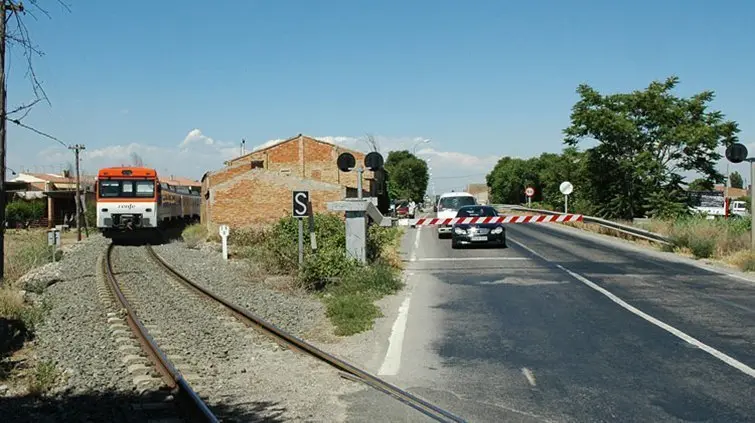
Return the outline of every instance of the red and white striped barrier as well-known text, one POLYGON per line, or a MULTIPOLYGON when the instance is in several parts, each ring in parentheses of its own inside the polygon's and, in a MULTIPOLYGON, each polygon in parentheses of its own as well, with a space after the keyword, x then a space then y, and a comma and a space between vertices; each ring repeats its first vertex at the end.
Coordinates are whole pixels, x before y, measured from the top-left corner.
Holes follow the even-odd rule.
POLYGON ((402 226, 423 226, 442 225, 465 224, 479 224, 502 223, 541 223, 554 222, 558 223, 567 222, 576 222, 583 221, 583 215, 579 214, 563 214, 561 215, 503 215, 492 217, 473 217, 451 218, 429 218, 407 219, 399 219, 398 224, 402 226))

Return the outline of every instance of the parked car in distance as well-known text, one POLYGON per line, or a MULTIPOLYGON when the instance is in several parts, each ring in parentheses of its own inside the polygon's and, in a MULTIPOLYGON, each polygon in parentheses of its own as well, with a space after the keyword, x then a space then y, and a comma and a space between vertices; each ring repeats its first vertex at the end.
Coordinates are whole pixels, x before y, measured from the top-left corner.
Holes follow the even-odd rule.
MULTIPOLYGON (((436 208, 438 218, 442 219, 455 218, 458 212, 463 206, 477 205, 477 202, 475 198, 472 194, 464 192, 452 192, 442 194, 439 199, 436 208)), ((438 238, 440 239, 445 238, 451 235, 452 225, 448 224, 449 225, 438 225, 438 238)))
MULTIPOLYGON (((505 228, 502 223, 473 223, 469 224, 457 223, 452 226, 452 248, 456 249, 466 245, 490 245, 505 248, 506 244, 505 228)), ((495 217, 499 215, 494 207, 485 205, 477 205, 473 206, 465 206, 460 208, 457 214, 458 218, 469 217, 495 217)))

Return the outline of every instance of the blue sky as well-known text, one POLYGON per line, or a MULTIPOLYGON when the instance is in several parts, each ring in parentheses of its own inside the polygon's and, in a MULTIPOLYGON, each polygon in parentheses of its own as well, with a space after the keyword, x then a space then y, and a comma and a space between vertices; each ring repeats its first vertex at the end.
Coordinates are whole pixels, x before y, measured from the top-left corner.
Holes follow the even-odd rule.
MULTIPOLYGON (((679 93, 685 95, 709 88, 718 93, 714 106, 740 123, 742 141, 755 147, 755 59, 752 30, 755 20, 755 3, 746 1, 528 1, 364 1, 326 0, 224 1, 162 0, 140 4, 97 0, 68 0, 70 14, 52 0, 44 1, 52 19, 38 13, 24 18, 33 40, 46 55, 33 60, 53 107, 39 103, 23 122, 67 142, 87 145, 82 167, 91 172, 102 166, 128 163, 131 151, 140 154, 146 163, 164 172, 197 178, 236 154, 241 137, 249 147, 303 133, 333 140, 362 150, 364 133, 376 134, 382 150, 413 147, 415 140, 431 139, 417 150, 431 160, 437 190, 460 189, 468 182, 482 181, 500 155, 527 157, 562 150, 562 129, 568 126, 577 84, 585 82, 605 93, 643 88, 652 80, 675 74, 681 78, 679 93)), ((56 143, 10 124, 8 166, 55 172, 73 158, 56 143)), ((20 49, 11 48, 8 107, 33 99, 20 49)))

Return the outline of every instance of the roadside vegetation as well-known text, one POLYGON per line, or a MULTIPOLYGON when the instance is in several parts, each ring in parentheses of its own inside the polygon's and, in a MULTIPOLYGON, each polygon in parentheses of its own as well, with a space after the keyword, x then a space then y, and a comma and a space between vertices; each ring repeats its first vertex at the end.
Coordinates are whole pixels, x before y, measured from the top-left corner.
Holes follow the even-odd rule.
MULTIPOLYGON (((229 236, 232 254, 248 260, 253 279, 260 279, 271 276, 287 277, 292 281, 292 289, 300 290, 315 294, 325 303, 327 315, 334 326, 337 335, 351 335, 371 328, 376 318, 382 314, 374 302, 384 296, 398 291, 403 285, 401 278, 401 260, 399 254, 399 244, 402 233, 401 228, 370 226, 367 241, 368 264, 362 265, 345 254, 345 223, 336 215, 325 213, 314 215, 314 223, 317 249, 312 251, 308 230, 305 237, 304 264, 300 267, 298 263, 298 228, 296 218, 285 217, 273 225, 233 230, 229 236)), ((195 227, 194 225, 184 230, 183 237, 187 243, 197 243, 208 237, 207 231, 195 227)))
MULTIPOLYGON (((47 246, 47 239, 46 232, 42 230, 7 230, 5 236, 5 276, 0 287, 0 381, 5 381, 10 375, 11 367, 6 362, 11 354, 23 346, 24 342, 33 338, 35 330, 42 321, 49 310, 48 304, 44 302, 36 305, 25 302, 22 290, 27 288, 18 284, 19 278, 32 269, 44 265, 52 260, 51 250, 47 246)), ((38 389, 45 390, 47 385, 44 374, 39 384, 29 385, 30 390, 38 389)))
MULTIPOLYGON (((564 129, 564 149, 561 154, 547 153, 527 159, 502 157, 487 176, 492 202, 500 204, 526 204, 525 187, 535 187, 532 208, 559 211, 564 211, 564 195, 559 192, 562 181, 571 181, 575 190, 569 197, 569 212, 605 218, 624 224, 637 226, 668 237, 673 244, 665 249, 699 258, 710 258, 734 264, 743 270, 755 270, 755 257, 750 251, 749 219, 738 218, 709 220, 691 213, 691 200, 686 191, 713 191, 715 184, 725 182, 725 177, 717 169, 721 148, 737 142, 738 124, 726 118, 720 111, 709 109, 715 93, 704 91, 685 98, 674 94, 680 79, 672 76, 663 81, 653 81, 645 89, 626 93, 602 94, 588 85, 580 85, 576 90, 579 98, 572 108, 570 125, 564 129), (700 177, 686 182, 683 173, 695 172, 700 177), (634 218, 650 218, 648 223, 634 223, 634 218), (586 142, 590 143, 589 148, 579 149, 586 142)), ((566 225, 627 239, 638 239, 614 230, 587 223, 568 223, 566 225)), ((731 187, 743 188, 742 176, 734 171, 730 176, 731 187)), ((746 203, 749 212, 749 197, 741 197, 746 203)))

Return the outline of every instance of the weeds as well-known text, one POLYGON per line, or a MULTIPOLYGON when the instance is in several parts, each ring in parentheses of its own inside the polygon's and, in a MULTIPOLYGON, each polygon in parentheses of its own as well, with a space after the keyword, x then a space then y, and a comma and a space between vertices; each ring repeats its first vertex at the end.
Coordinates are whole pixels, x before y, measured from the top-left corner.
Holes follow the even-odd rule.
POLYGON ((748 250, 743 250, 734 254, 730 257, 728 261, 736 266, 743 271, 755 271, 755 252, 748 250))
POLYGON ((60 375, 60 373, 53 362, 49 361, 39 361, 37 364, 28 381, 28 390, 31 395, 40 395, 46 393, 54 386, 60 375))
POLYGON ((38 230, 10 230, 6 232, 5 278, 5 282, 13 283, 30 270, 48 263, 52 261, 52 252, 47 243, 46 232, 38 230))
POLYGON ((309 242, 305 243, 304 264, 300 267, 298 263, 298 224, 295 218, 286 217, 271 227, 258 227, 232 231, 229 240, 240 256, 250 261, 250 272, 255 276, 260 274, 285 275, 295 278, 298 288, 321 294, 327 309, 327 315, 335 326, 337 335, 349 335, 369 329, 380 312, 373 302, 383 296, 397 291, 402 285, 399 271, 401 264, 398 249, 402 233, 401 229, 372 226, 368 230, 367 247, 368 264, 363 266, 345 254, 345 227, 340 217, 332 214, 317 214, 314 218, 314 223, 317 248, 314 252, 309 247, 309 242))
POLYGON ((206 240, 208 236, 208 232, 206 227, 201 224, 193 224, 186 227, 182 232, 181 236, 183 240, 187 247, 191 248, 195 248, 202 242, 206 240))

